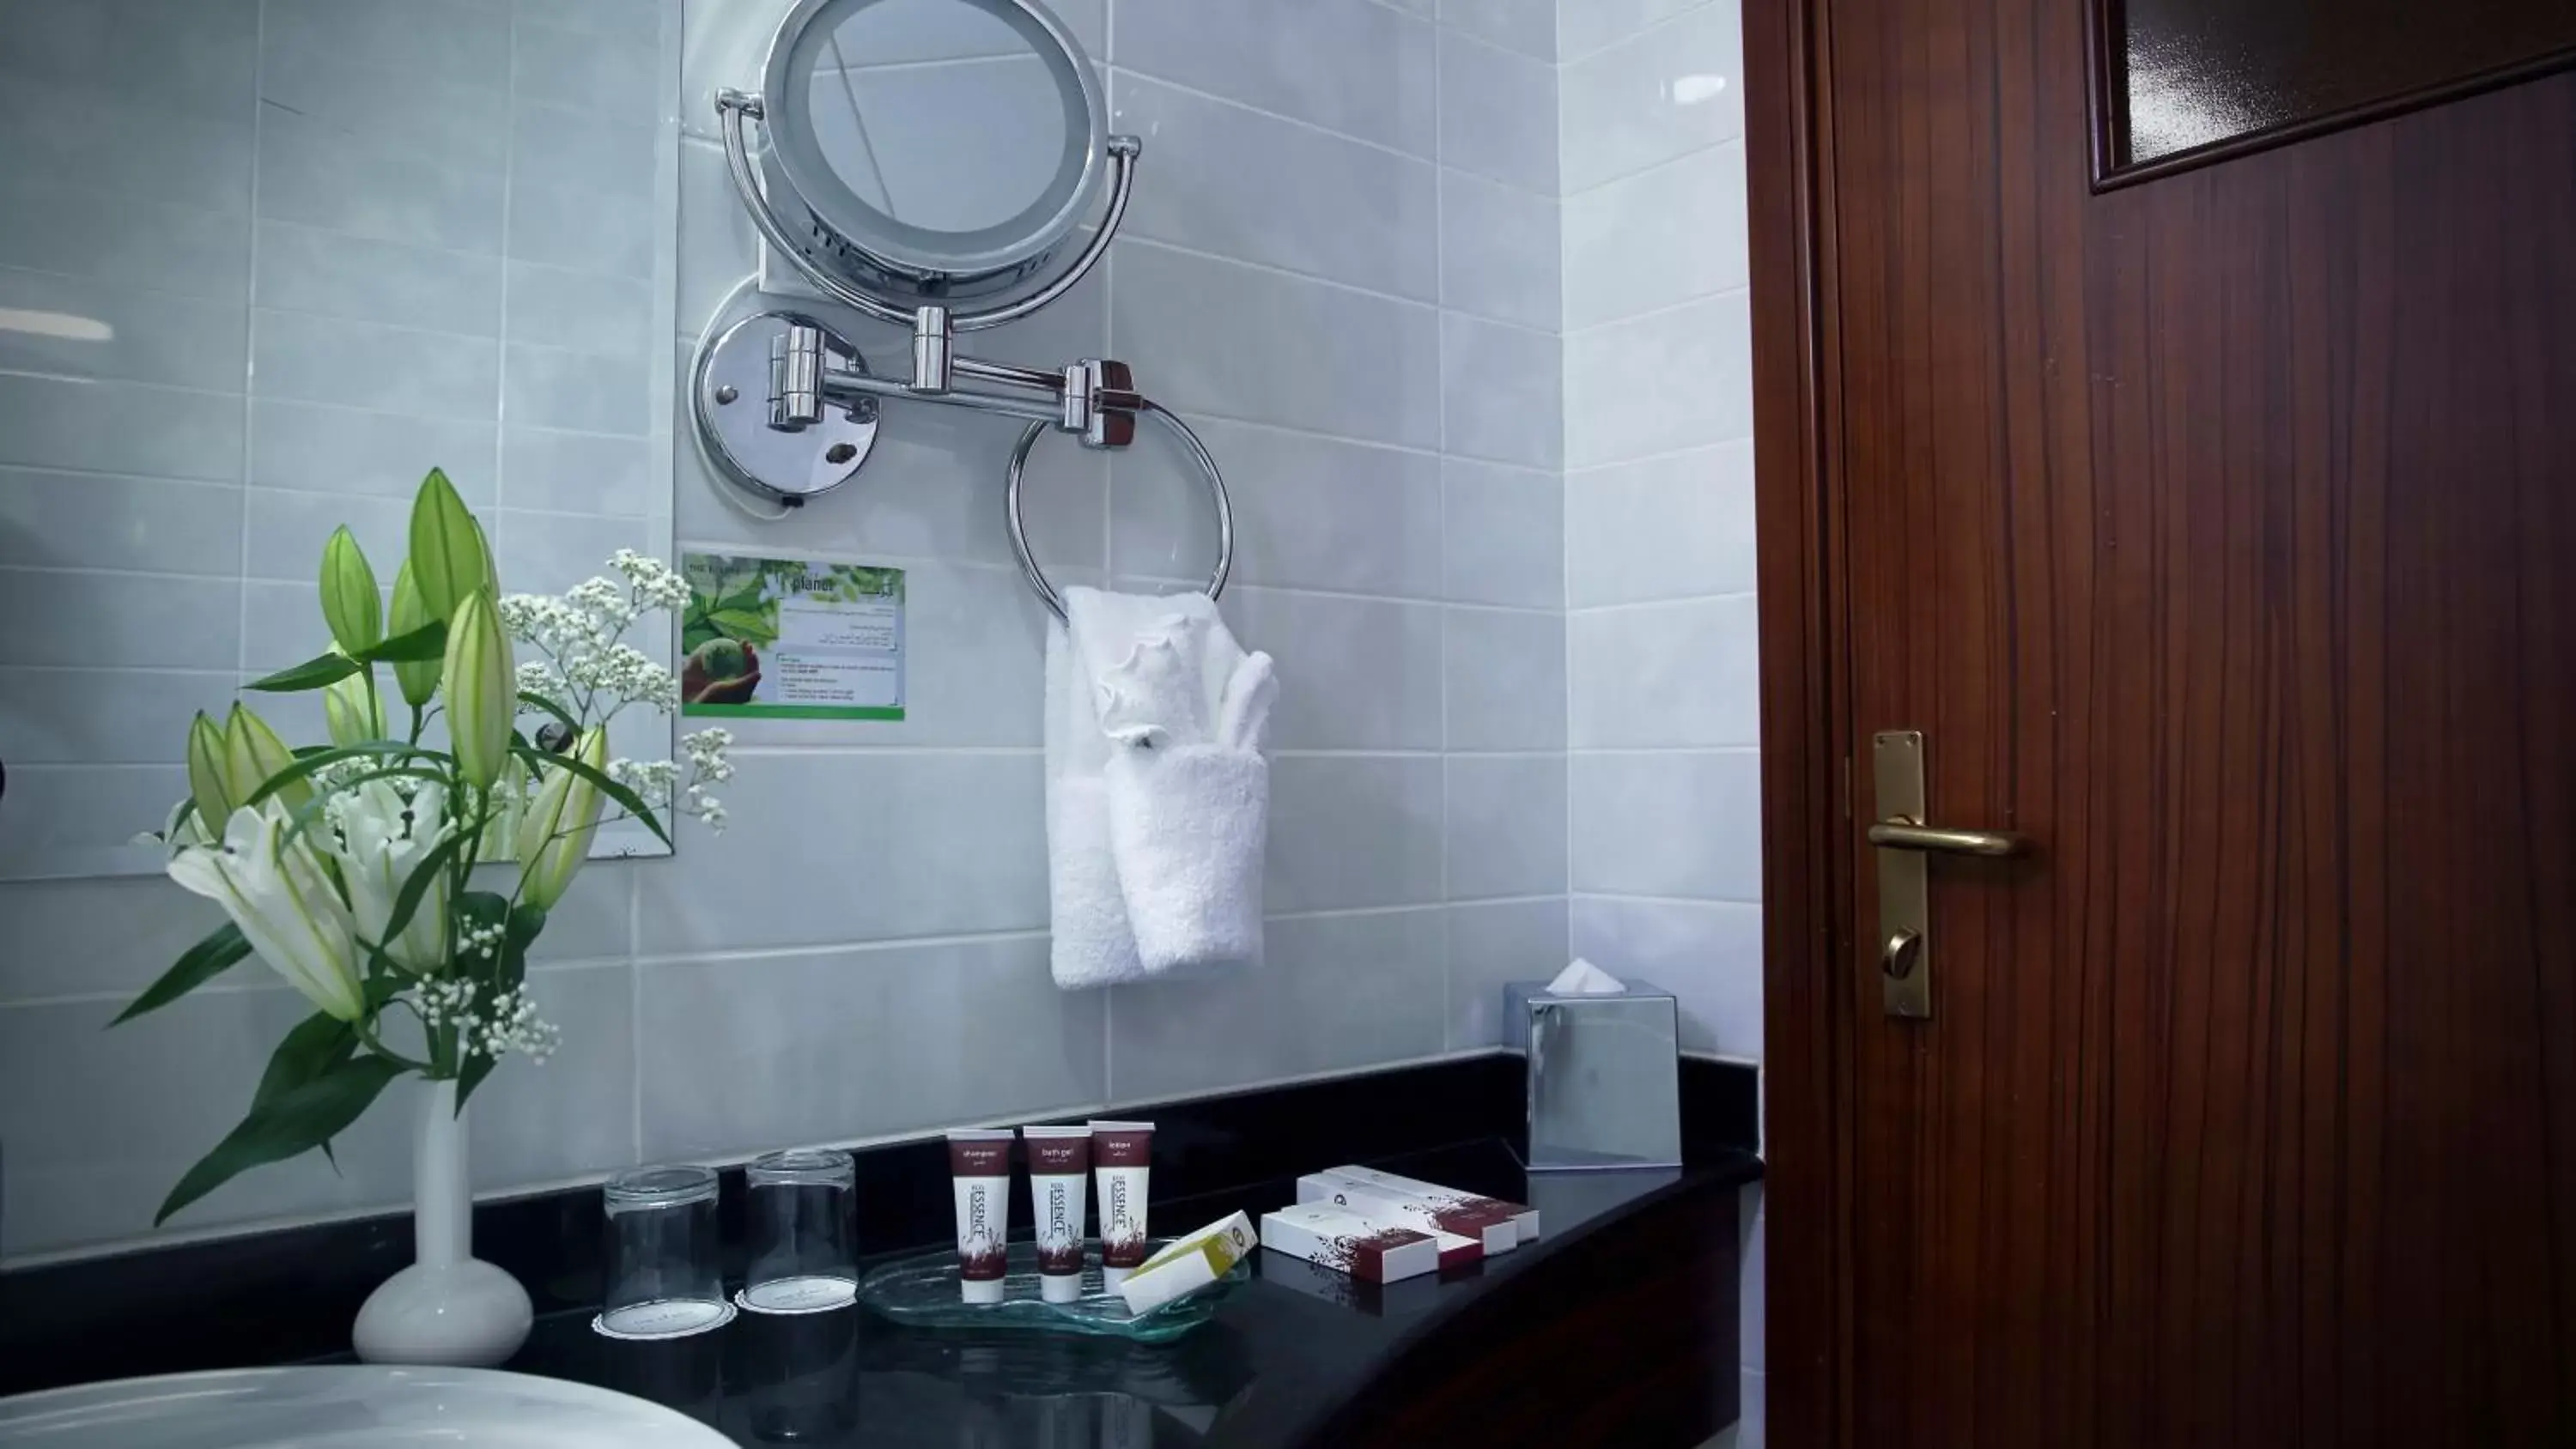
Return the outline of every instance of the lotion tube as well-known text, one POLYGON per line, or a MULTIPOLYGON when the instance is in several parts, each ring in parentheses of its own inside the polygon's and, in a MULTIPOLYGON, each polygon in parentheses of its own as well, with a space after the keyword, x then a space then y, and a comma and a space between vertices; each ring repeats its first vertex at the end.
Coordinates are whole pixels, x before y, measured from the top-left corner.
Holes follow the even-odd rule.
POLYGON ((1042 1297, 1045 1302, 1070 1303, 1080 1299, 1084 1254, 1084 1231, 1093 1133, 1089 1127, 1028 1127, 1021 1129, 1029 1162, 1042 1297))
POLYGON ((1099 1200, 1104 1283, 1115 1290, 1149 1257, 1147 1211, 1153 1123, 1093 1120, 1088 1125, 1099 1200))
POLYGON ((962 1297, 968 1304, 998 1304, 1004 1300, 1007 1259, 1007 1231, 1012 1133, 1006 1130, 964 1130, 947 1133, 951 1161, 962 1297))

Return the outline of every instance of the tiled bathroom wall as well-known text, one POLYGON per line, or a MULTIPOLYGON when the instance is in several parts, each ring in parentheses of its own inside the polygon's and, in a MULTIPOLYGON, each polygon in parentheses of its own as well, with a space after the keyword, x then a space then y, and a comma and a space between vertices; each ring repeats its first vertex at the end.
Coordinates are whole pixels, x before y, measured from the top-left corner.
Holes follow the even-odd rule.
MULTIPOLYGON (((1571 946, 1616 973, 1646 976, 1680 997, 1685 1049, 1757 1064, 1762 1056, 1757 657, 1743 84, 1738 0, 1560 0, 1558 23, 1562 193, 1571 946)), ((1733 1443, 1758 1445, 1762 1431, 1762 1219, 1759 1189, 1748 1192, 1743 1296, 1744 1416, 1733 1443)))
MULTIPOLYGON (((63 787, 101 841, 158 822, 186 714, 312 640, 248 647, 285 617, 312 631, 310 561, 343 517, 381 561, 398 556, 402 499, 433 460, 497 523, 511 587, 558 587, 616 546, 675 532, 682 544, 889 561, 909 569, 910 715, 900 724, 763 723, 741 729, 728 834, 683 833, 675 860, 594 865, 553 919, 532 986, 565 1045, 546 1068, 508 1063, 477 1103, 472 1167, 485 1191, 581 1179, 639 1159, 722 1157, 1264 1082, 1494 1045, 1498 983, 1561 966, 1567 938, 1567 706, 1557 96, 1549 7, 1330 0, 1066 0, 1062 12, 1102 66, 1117 128, 1146 138, 1135 209, 1107 267, 1053 309, 973 347, 1026 363, 1115 355, 1201 431, 1232 485, 1240 545, 1226 615, 1280 662, 1266 966, 1226 981, 1065 995, 1047 979, 1040 745, 1041 611, 1012 566, 999 509, 1009 423, 896 402, 863 476, 781 525, 734 512, 666 417, 686 345, 755 263, 712 133, 707 87, 750 83, 775 1, 433 0, 35 0, 0 19, 0 317, 57 312, 117 327, 118 345, 0 333, 0 599, 80 616, 79 633, 12 628, 0 664, 109 697, 94 708, 0 688, 1 831, 41 785, 40 741, 127 773, 63 787), (676 226, 653 209, 662 176, 676 187, 676 226)), ((100 1030, 211 918, 166 882, 139 878, 0 884, 0 1255, 21 1258, 131 1243, 176 1175, 231 1125, 299 1000, 251 967, 136 1025, 100 1030)), ((1199 486, 1156 444, 1109 461, 1049 438, 1029 472, 1031 537, 1056 578, 1173 588, 1206 572, 1212 530, 1199 486)), ((399 1205, 408 1193, 407 1104, 387 1103, 320 1158, 250 1172, 179 1218, 180 1232, 399 1205)))

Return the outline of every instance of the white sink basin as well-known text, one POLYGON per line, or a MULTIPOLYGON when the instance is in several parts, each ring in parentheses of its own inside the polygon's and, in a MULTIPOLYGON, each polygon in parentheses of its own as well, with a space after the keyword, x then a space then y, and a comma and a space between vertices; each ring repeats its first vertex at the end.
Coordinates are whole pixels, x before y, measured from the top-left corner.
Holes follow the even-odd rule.
POLYGON ((0 1446, 16 1449, 386 1449, 433 1445, 455 1449, 729 1449, 729 1439, 663 1406, 595 1387, 492 1370, 347 1366, 224 1371, 97 1383, 0 1400, 0 1446))

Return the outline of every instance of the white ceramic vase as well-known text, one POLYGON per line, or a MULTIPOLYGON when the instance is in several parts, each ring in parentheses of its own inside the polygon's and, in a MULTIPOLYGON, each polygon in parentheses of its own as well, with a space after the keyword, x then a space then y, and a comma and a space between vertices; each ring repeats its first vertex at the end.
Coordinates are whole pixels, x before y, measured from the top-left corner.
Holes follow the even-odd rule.
POLYGON ((478 1367, 498 1365, 515 1353, 530 1332, 533 1311, 527 1293, 507 1271, 471 1256, 471 1196, 466 1164, 466 1122, 456 1111, 456 1082, 449 1080, 422 1083, 415 1147, 415 1262, 380 1285, 363 1304, 353 1328, 353 1348, 360 1359, 372 1363, 478 1367))

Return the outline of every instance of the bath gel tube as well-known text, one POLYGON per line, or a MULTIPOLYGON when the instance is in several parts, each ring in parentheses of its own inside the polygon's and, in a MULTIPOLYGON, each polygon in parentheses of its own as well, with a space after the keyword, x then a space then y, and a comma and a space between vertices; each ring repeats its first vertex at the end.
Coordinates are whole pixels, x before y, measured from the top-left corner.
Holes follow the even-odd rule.
POLYGON ((962 1296, 968 1304, 998 1304, 1004 1300, 1007 1259, 1007 1227, 1012 1133, 1006 1130, 964 1130, 947 1133, 951 1161, 962 1296))
POLYGON ((1036 1225, 1037 1252, 1043 1301, 1061 1303, 1079 1300, 1084 1257, 1084 1230, 1092 1141, 1090 1127, 1030 1127, 1021 1129, 1028 1156, 1036 1225))
POLYGON ((1100 1208, 1104 1284, 1114 1289, 1149 1257, 1147 1211, 1153 1123, 1095 1120, 1088 1123, 1100 1208))

